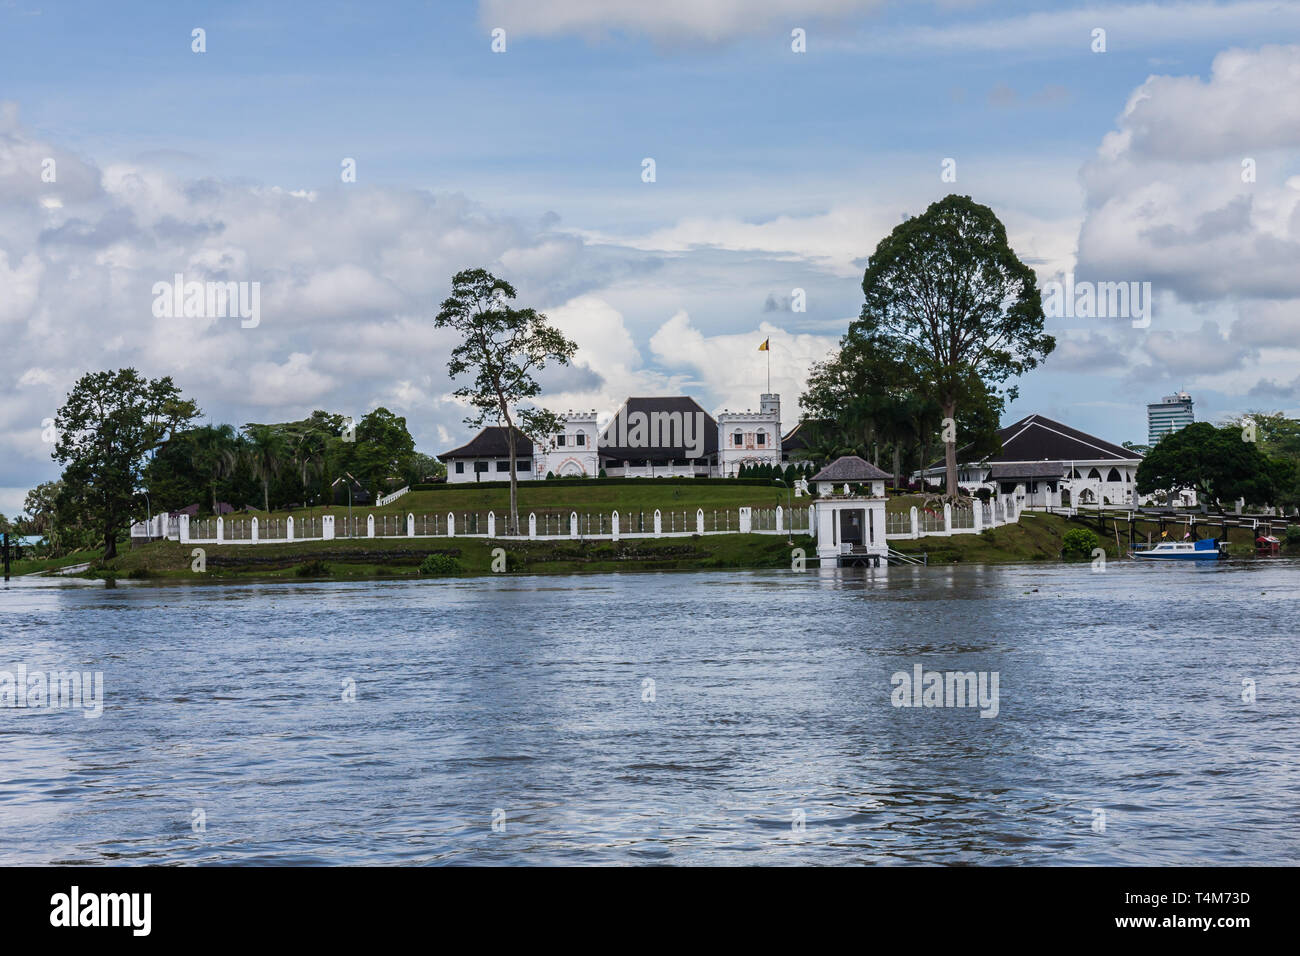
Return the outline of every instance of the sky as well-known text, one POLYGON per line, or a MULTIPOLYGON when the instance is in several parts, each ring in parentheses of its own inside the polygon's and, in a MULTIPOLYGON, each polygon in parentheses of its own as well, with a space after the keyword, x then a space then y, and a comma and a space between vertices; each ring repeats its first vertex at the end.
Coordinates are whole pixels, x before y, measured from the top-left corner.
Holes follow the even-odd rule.
POLYGON ((877 243, 903 219, 954 191, 992 207, 1041 283, 1149 282, 1149 319, 1049 316, 1058 349, 1021 380, 1004 423, 1038 412, 1114 442, 1146 439, 1145 405, 1182 388, 1194 395, 1197 419, 1214 421, 1252 409, 1300 411, 1300 3, 1271 2, 1070 4, 947 0, 497 0, 415 3, 89 3, 0 0, 0 513, 18 513, 26 490, 57 475, 47 423, 82 373, 131 365, 150 378, 169 374, 211 422, 290 421, 319 408, 358 417, 380 404, 405 417, 421 451, 437 455, 471 437, 445 368, 454 339, 431 322, 457 270, 481 266, 504 278, 579 344, 575 364, 543 373, 543 405, 610 413, 626 395, 691 394, 710 410, 756 408, 768 368, 757 344, 770 337, 772 384, 792 425, 809 365, 828 356, 862 305, 862 269, 877 243), (184 279, 259 283, 260 318, 156 315, 155 284, 184 279))

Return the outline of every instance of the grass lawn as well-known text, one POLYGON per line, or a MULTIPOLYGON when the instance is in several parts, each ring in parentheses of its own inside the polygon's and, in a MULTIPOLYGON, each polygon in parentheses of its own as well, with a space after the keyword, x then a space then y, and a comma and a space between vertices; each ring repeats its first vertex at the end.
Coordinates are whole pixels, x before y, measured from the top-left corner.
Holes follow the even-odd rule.
MULTIPOLYGON (((791 499, 785 489, 775 485, 770 489, 760 486, 730 485, 700 481, 693 484, 664 482, 662 486, 633 483, 623 486, 610 484, 574 485, 549 485, 544 481, 520 482, 518 500, 521 521, 532 513, 601 513, 608 515, 614 510, 652 513, 656 509, 666 512, 736 509, 740 507, 771 508, 793 501, 795 507, 806 507, 813 499, 807 497, 791 499)), ((505 488, 478 489, 469 484, 436 491, 413 491, 383 507, 353 505, 353 516, 381 515, 436 515, 495 512, 500 519, 509 509, 509 490, 505 488)), ((330 507, 267 512, 242 512, 227 517, 227 521, 259 517, 259 524, 271 519, 318 517, 324 514, 347 516, 347 504, 330 507)))

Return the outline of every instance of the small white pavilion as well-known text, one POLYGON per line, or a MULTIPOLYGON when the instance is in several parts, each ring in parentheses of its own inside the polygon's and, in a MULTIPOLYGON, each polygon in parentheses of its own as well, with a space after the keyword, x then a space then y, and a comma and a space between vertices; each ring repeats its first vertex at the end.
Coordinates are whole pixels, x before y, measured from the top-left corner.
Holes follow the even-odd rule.
POLYGON ((819 496, 815 504, 817 553, 822 566, 881 564, 887 554, 885 482, 890 475, 858 456, 844 456, 829 464, 808 481, 817 488, 819 496))

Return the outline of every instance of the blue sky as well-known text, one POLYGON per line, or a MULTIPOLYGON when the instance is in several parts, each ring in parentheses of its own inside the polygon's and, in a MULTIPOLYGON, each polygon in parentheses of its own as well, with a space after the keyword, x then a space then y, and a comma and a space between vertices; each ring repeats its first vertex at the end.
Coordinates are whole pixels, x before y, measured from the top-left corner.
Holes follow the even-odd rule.
POLYGON ((824 357, 860 307, 861 264, 892 225, 950 191, 972 195, 1004 218, 1014 247, 1045 281, 1064 274, 1153 282, 1157 306, 1150 330, 1121 321, 1058 322, 1063 347, 1024 380, 1008 419, 1039 411, 1116 441, 1145 436, 1144 405, 1181 386, 1193 391, 1201 417, 1300 405, 1294 278, 1299 163, 1297 5, 1261 2, 1168 4, 898 3, 851 0, 701 0, 352 4, 14 3, 0 5, 0 307, 6 398, 0 418, 0 511, 13 514, 26 487, 56 475, 39 427, 82 371, 133 364, 150 375, 172 374, 215 421, 293 418, 320 407, 358 415, 379 402, 407 416, 422 451, 440 452, 466 435, 444 372, 448 342, 428 322, 455 269, 482 264, 506 276, 580 342, 579 367, 547 381, 556 406, 609 408, 626 393, 687 390, 711 408, 756 406, 764 372, 756 341, 772 336, 774 381, 791 419, 808 362, 824 357), (150 314, 150 285, 177 272, 262 282, 265 320, 254 330, 226 321, 163 323, 150 314), (1243 185, 1236 170, 1247 155, 1258 162, 1258 180, 1243 185), (793 288, 807 291, 806 313, 783 308, 793 288), (57 158, 59 182, 41 182, 39 162, 57 158), (357 160, 357 183, 339 181, 344 157, 357 160), (791 29, 806 30, 807 53, 791 51, 791 29), (506 52, 491 52, 492 28, 506 30, 506 52), (957 182, 940 181, 943 159, 956 160, 957 182), (191 52, 193 28, 206 30, 206 53, 191 52), (643 158, 656 160, 656 182, 641 182, 643 158), (1094 28, 1106 30, 1106 52, 1092 51, 1094 28))

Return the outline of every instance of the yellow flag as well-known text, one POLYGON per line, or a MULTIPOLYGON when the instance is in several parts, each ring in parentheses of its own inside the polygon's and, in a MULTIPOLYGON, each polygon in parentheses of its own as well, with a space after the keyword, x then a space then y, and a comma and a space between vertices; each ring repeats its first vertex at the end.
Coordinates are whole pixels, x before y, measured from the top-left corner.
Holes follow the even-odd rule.
POLYGON ((763 341, 758 348, 759 351, 769 351, 769 346, 770 338, 763 341))

